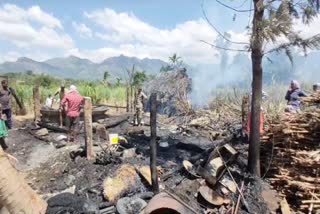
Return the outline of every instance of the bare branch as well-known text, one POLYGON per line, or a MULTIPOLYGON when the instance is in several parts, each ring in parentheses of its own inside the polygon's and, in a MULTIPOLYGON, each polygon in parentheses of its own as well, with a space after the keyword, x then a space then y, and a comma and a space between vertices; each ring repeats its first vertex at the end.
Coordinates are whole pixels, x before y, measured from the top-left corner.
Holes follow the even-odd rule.
POLYGON ((218 0, 216 0, 216 2, 223 6, 236 12, 249 12, 253 11, 253 9, 241 10, 237 9, 226 4, 218 0))
POLYGON ((232 41, 229 39, 214 26, 208 18, 206 13, 204 9, 204 1, 206 0, 203 0, 201 4, 201 7, 203 15, 209 25, 223 38, 227 41, 234 44, 249 45, 249 43, 241 42, 236 42, 232 41))
POLYGON ((250 52, 250 51, 249 49, 245 50, 247 49, 234 49, 226 48, 218 46, 215 45, 210 43, 203 40, 201 40, 199 41, 209 45, 214 48, 225 50, 230 51, 245 52, 250 52))

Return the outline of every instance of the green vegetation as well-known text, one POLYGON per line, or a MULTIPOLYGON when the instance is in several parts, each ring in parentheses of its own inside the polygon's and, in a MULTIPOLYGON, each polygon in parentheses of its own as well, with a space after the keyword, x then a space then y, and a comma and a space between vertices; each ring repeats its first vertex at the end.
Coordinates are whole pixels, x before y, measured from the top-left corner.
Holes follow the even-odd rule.
MULTIPOLYGON (((37 75, 30 71, 23 73, 8 73, 10 87, 12 87, 16 92, 22 103, 26 106, 27 110, 32 111, 33 94, 32 90, 35 85, 40 85, 41 103, 44 103, 49 94, 54 95, 60 88, 61 84, 65 85, 67 89, 72 84, 76 85, 81 95, 91 97, 94 104, 108 104, 125 105, 126 95, 126 87, 122 84, 120 80, 113 84, 104 84, 104 82, 96 81, 73 80, 69 79, 64 80, 47 75, 37 75)), ((141 77, 137 79, 140 84, 141 77)), ((54 97, 57 99, 59 97, 54 97)))

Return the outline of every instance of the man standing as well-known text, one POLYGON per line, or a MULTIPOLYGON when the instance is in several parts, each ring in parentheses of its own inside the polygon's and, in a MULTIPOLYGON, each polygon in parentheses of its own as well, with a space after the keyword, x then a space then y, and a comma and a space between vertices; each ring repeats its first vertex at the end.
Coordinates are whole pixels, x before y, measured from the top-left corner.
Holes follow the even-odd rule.
POLYGON ((73 141, 77 143, 77 136, 79 132, 80 111, 84 101, 84 99, 79 93, 77 90, 76 86, 72 85, 71 84, 69 92, 65 95, 61 102, 61 106, 60 110, 61 112, 61 108, 65 111, 66 109, 66 125, 68 129, 68 134, 67 138, 69 143, 71 139, 71 136, 73 136, 73 141), (67 109, 64 108, 68 107, 67 108, 67 109))
POLYGON ((136 103, 136 108, 135 121, 135 125, 139 126, 142 125, 143 122, 142 121, 144 107, 144 103, 147 98, 147 96, 143 93, 141 88, 139 88, 138 91, 136 98, 135 105, 136 103))
POLYGON ((0 97, 0 103, 2 106, 2 113, 6 115, 6 125, 8 129, 11 129, 12 127, 12 106, 11 95, 15 95, 15 91, 11 88, 8 85, 8 81, 6 80, 2 80, 1 82, 0 97))
POLYGON ((61 86, 59 90, 58 89, 54 95, 55 98, 58 94, 59 94, 60 103, 64 97, 65 92, 65 88, 64 84, 61 84, 61 86))

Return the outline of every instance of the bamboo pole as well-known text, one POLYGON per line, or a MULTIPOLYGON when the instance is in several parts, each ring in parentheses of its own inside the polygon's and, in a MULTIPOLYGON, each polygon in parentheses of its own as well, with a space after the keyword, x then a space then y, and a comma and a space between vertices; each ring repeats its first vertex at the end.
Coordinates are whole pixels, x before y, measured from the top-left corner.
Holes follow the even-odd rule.
POLYGON ((86 156, 88 160, 93 160, 95 155, 94 154, 93 147, 92 132, 93 134, 92 125, 92 105, 91 98, 89 97, 85 97, 84 109, 84 113, 85 131, 85 140, 86 156))
POLYGON ((39 86, 34 86, 33 89, 33 95, 34 111, 34 120, 37 125, 38 121, 39 123, 41 119, 40 107, 41 109, 40 97, 40 93, 39 86))
POLYGON ((157 113, 157 106, 156 93, 153 93, 150 98, 151 106, 150 118, 151 134, 150 150, 151 150, 150 160, 150 164, 152 183, 152 187, 154 192, 157 193, 159 192, 158 178, 157 171, 157 165, 156 161, 157 155, 157 147, 156 140, 157 132, 156 134, 157 123, 156 119, 157 113))

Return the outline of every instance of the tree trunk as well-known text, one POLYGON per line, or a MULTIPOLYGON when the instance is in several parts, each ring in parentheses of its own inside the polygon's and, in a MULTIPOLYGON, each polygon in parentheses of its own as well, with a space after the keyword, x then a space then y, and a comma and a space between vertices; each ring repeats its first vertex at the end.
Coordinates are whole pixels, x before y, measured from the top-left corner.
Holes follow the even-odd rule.
POLYGON ((41 199, 39 195, 38 195, 31 189, 23 178, 11 164, 4 151, 0 148, 0 204, 5 207, 6 207, 8 211, 12 214, 18 214, 22 213, 27 214, 42 214, 46 213, 47 205, 45 201, 41 199))
POLYGON ((251 115, 250 132, 249 149, 248 168, 249 172, 256 176, 260 176, 260 116, 262 93, 262 80, 263 76, 262 65, 262 58, 263 54, 262 51, 263 39, 261 29, 264 11, 263 6, 263 0, 253 0, 254 4, 253 30, 252 32, 251 45, 252 53, 251 51, 252 67, 252 78, 253 76, 252 85, 252 92, 251 115))

